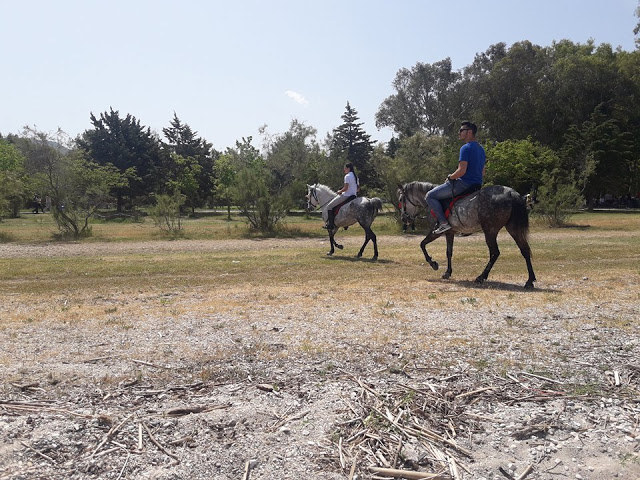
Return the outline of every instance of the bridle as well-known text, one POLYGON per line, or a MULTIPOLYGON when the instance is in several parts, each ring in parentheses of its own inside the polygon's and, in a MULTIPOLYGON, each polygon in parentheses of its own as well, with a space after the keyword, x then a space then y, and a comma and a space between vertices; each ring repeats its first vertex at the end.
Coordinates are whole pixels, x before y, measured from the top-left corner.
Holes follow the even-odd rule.
POLYGON ((423 206, 416 204, 409 199, 406 190, 403 186, 401 196, 401 206, 402 218, 404 219, 406 218, 413 219, 417 217, 417 213, 423 206), (407 202, 416 207, 416 214, 412 216, 408 214, 406 206, 407 202))
POLYGON ((330 199, 322 205, 320 207, 319 202, 320 204, 317 194, 317 190, 315 186, 314 187, 310 187, 310 192, 308 196, 307 209, 308 211, 312 211, 319 208, 321 209, 333 200, 333 198, 330 199), (315 201, 316 201, 316 205, 312 204, 311 200, 312 196, 315 201))

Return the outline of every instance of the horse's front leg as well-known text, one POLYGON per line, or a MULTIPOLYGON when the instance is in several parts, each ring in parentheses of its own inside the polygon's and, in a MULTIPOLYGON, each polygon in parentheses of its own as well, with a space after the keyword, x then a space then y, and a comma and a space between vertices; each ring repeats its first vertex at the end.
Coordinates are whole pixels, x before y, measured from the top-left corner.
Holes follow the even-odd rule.
POLYGON ((450 279, 452 272, 452 262, 454 239, 454 233, 450 229, 446 234, 446 238, 447 246, 446 250, 447 260, 447 269, 442 276, 443 279, 450 279))
POLYGON ((329 234, 330 246, 330 250, 331 251, 327 252, 327 256, 331 256, 333 255, 335 251, 334 246, 335 242, 334 237, 334 231, 331 231, 331 230, 327 233, 329 234))
POLYGON ((439 267, 438 263, 429 256, 426 249, 426 245, 438 237, 431 233, 425 237, 420 244, 422 251, 427 262, 432 268, 432 269, 437 271, 439 267))
POLYGON ((330 247, 330 251, 326 254, 329 256, 333 255, 335 251, 334 246, 341 250, 343 249, 343 245, 337 243, 335 239, 335 233, 336 233, 338 229, 337 227, 334 229, 329 231, 330 247))

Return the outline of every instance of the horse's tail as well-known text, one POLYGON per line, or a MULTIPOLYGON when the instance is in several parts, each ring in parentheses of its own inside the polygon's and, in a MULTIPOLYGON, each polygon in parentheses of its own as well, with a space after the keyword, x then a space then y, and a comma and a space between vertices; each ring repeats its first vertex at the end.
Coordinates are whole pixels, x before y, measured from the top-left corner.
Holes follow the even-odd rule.
POLYGON ((529 211, 528 211, 525 199, 516 191, 511 192, 512 206, 511 216, 506 226, 508 230, 518 245, 525 249, 530 256, 531 253, 528 241, 529 233, 529 211))
POLYGON ((381 212, 383 208, 383 204, 381 199, 377 197, 373 197, 375 198, 370 198, 369 200, 374 208, 375 208, 376 213, 381 212))

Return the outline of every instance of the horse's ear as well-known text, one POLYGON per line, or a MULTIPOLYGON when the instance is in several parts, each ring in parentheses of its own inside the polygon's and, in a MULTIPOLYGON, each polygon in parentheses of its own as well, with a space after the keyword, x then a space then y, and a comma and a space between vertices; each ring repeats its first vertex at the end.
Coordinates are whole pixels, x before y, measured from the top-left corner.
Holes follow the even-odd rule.
POLYGON ((398 183, 398 188, 403 189, 404 187, 404 185, 402 183, 398 183))

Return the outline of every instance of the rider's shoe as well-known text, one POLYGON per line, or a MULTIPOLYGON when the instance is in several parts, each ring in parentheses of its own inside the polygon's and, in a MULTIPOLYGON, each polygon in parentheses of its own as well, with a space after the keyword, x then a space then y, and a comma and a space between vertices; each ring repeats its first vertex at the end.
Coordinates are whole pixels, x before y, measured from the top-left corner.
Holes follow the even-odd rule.
POLYGON ((332 230, 336 228, 335 227, 334 225, 329 225, 328 223, 326 224, 321 228, 323 228, 328 230, 332 230))
POLYGON ((442 223, 432 232, 435 234, 441 234, 451 229, 452 228, 450 224, 446 221, 442 223))

